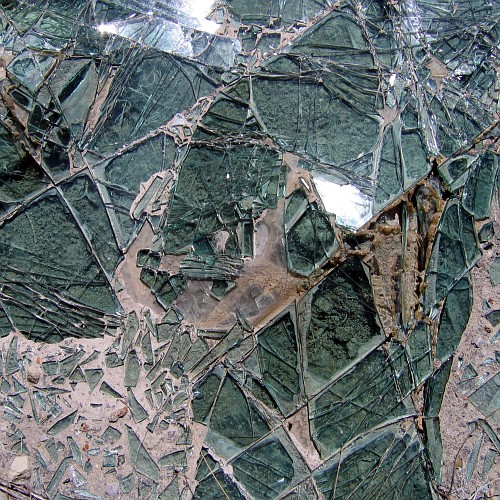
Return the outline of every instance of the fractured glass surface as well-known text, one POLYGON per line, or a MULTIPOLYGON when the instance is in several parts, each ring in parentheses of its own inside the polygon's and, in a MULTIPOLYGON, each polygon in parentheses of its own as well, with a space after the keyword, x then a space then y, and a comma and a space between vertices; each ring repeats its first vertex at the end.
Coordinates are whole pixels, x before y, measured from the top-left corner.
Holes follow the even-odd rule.
POLYGON ((264 498, 450 498, 497 492, 499 437, 498 327, 500 323, 498 123, 498 5, 488 0, 425 1, 233 0, 144 0, 7 0, 0 3, 0 411, 4 429, 0 482, 7 495, 43 498, 259 499, 264 498))

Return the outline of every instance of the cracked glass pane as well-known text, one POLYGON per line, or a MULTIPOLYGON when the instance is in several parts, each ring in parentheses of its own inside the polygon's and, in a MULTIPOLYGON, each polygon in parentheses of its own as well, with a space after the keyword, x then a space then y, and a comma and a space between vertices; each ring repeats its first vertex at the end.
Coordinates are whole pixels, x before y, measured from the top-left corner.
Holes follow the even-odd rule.
POLYGON ((45 498, 201 498, 395 498, 474 497, 485 492, 495 495, 498 455, 499 266, 498 143, 498 5, 488 0, 455 1, 203 0, 7 0, 0 3, 0 389, 5 438, 0 456, 2 490, 9 496, 45 498))

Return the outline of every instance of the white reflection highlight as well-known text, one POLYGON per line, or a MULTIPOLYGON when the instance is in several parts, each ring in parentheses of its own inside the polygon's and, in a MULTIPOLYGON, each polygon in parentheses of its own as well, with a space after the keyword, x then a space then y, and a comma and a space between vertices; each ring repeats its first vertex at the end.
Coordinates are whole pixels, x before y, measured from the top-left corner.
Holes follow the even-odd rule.
POLYGON ((349 184, 341 185, 323 178, 316 175, 313 178, 316 189, 327 212, 335 215, 337 224, 348 229, 357 230, 372 218, 372 203, 370 198, 353 185, 349 184))
POLYGON ((97 26, 97 30, 101 33, 117 34, 118 32, 117 26, 115 24, 109 23, 111 24, 101 24, 97 26))

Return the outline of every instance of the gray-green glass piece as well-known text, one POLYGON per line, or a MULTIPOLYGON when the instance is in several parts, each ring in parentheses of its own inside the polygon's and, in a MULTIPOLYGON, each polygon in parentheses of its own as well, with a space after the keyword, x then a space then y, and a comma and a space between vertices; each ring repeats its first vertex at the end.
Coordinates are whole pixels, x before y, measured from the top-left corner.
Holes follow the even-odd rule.
POLYGON ((500 325, 500 310, 494 310, 486 314, 486 318, 495 328, 499 323, 500 325))
POLYGON ((495 258, 491 264, 490 266, 489 273, 490 279, 493 286, 497 286, 500 282, 500 258, 495 258))
POLYGON ((433 368, 431 334, 429 326, 424 323, 418 322, 408 337, 405 347, 415 388, 428 378, 432 373, 433 368))
POLYGON ((256 445, 243 453, 231 463, 235 479, 242 483, 247 491, 256 498, 276 498, 290 483, 293 479, 294 473, 293 460, 287 452, 285 448, 278 439, 274 439, 262 444, 256 445))
POLYGON ((20 143, 16 142, 12 134, 0 123, 0 214, 10 207, 15 206, 26 197, 41 191, 47 185, 48 179, 36 161, 21 147, 20 143))
POLYGON ((402 402, 404 396, 395 378, 391 361, 382 350, 378 349, 371 353, 347 373, 313 399, 310 404, 310 415, 311 435, 322 456, 326 457, 352 439, 384 423, 400 419, 415 412, 408 403, 402 402))
POLYGON ((470 481, 475 470, 479 456, 479 454, 484 438, 484 434, 482 431, 480 435, 477 439, 467 461, 466 466, 466 470, 465 481, 468 482, 470 481))
MULTIPOLYGON (((310 317, 306 335, 307 375, 320 382, 326 382, 337 372, 360 356, 365 346, 375 344, 382 340, 380 328, 377 323, 377 317, 371 289, 371 285, 366 272, 361 262, 356 258, 350 258, 334 270, 316 287, 311 290, 310 317)), ((307 312, 307 301, 303 307, 307 312)))
POLYGON ((230 498, 236 500, 242 500, 245 498, 241 493, 235 484, 228 475, 220 469, 201 481, 196 488, 193 499, 198 500, 215 500, 221 498, 230 498))
POLYGON ((122 432, 115 428, 111 426, 108 426, 101 436, 101 439, 105 442, 113 443, 117 441, 122 435, 122 432))
POLYGON ((440 485, 442 480, 443 460, 443 446, 441 436, 440 421, 438 417, 431 417, 423 420, 424 431, 426 438, 426 453, 429 458, 433 477, 437 485, 440 485))
POLYGON ((90 243, 101 265, 106 272, 111 275, 114 271, 117 263, 121 256, 113 232, 111 224, 108 218, 105 206, 92 179, 87 175, 74 177, 69 181, 61 185, 61 189, 68 204, 73 211, 74 216, 87 239, 90 243))
POLYGON ((70 383, 78 383, 83 382, 86 380, 83 371, 80 366, 77 366, 69 376, 70 383))
POLYGON ((289 312, 273 324, 265 328, 258 336, 259 355, 263 384, 274 397, 283 413, 286 414, 293 410, 300 400, 301 392, 301 386, 299 372, 298 344, 295 326, 289 312))
POLYGON ((174 477, 174 478, 164 489, 158 496, 158 500, 179 500, 179 481, 178 477, 174 477))
POLYGON ((486 453, 486 454, 483 465, 482 478, 484 480, 486 480, 494 464, 496 456, 499 455, 497 451, 493 449, 489 449, 486 453))
POLYGON ((122 359, 125 358, 126 354, 130 348, 139 328, 139 321, 135 311, 128 315, 123 326, 122 338, 121 353, 120 355, 122 359))
POLYGON ((459 156, 442 163, 438 168, 439 173, 444 179, 452 191, 454 191, 466 183, 470 173, 470 171, 474 166, 477 161, 477 158, 466 156, 459 156))
POLYGON ((93 337, 102 336, 108 322, 111 326, 116 320, 111 317, 106 322, 103 316, 115 314, 118 310, 118 303, 102 271, 94 259, 81 232, 72 216, 67 211, 56 193, 52 191, 49 195, 28 206, 3 225, 0 237, 0 263, 3 269, 0 273, 0 280, 4 285, 2 303, 17 329, 32 339, 56 342, 67 336, 93 337))
POLYGON ((159 481, 160 474, 160 470, 158 466, 151 457, 147 450, 132 428, 127 426, 127 430, 130 456, 133 467, 140 473, 155 481, 159 481))
POLYGON ((58 361, 54 361, 48 360, 50 361, 46 361, 42 362, 42 368, 45 373, 49 376, 52 376, 57 374, 59 370, 59 363, 58 361))
POLYGON ((45 444, 46 449, 49 454, 50 458, 51 461, 56 462, 58 459, 58 448, 56 443, 53 438, 50 438, 45 444))
POLYGON ((318 209, 316 203, 308 203, 303 190, 296 190, 287 200, 285 216, 286 251, 288 269, 295 273, 306 276, 323 265, 327 260, 338 249, 338 243, 333 229, 327 215, 318 209))
POLYGON ((237 235, 238 227, 245 221, 252 222, 267 208, 276 208, 278 198, 281 194, 284 177, 284 169, 279 152, 271 148, 259 146, 236 146, 221 148, 192 145, 182 164, 172 200, 166 224, 163 229, 163 246, 165 251, 171 253, 187 253, 195 249, 199 242, 208 240, 210 249, 215 246, 214 236, 221 228, 230 233, 222 253, 232 256, 239 256, 240 251, 237 235))
POLYGON ((146 52, 137 48, 120 68, 114 79, 104 106, 103 112, 97 126, 97 132, 91 140, 91 147, 94 151, 104 154, 113 152, 124 144, 129 143, 155 129, 172 118, 176 113, 191 106, 198 98, 211 93, 215 83, 205 72, 203 66, 198 67, 190 61, 152 50, 146 52), (156 74, 155 80, 150 78, 151 74, 156 74))
POLYGON ((463 205, 466 210, 473 215, 475 219, 483 219, 489 216, 492 201, 494 186, 493 178, 495 179, 498 166, 497 156, 492 152, 488 151, 481 156, 474 169, 471 173, 464 188, 463 199, 463 205))
POLYGON ((127 398, 129 407, 133 418, 136 423, 139 423, 149 417, 148 412, 144 408, 137 400, 130 388, 127 388, 127 398))
POLYGON ((77 412, 76 410, 56 422, 48 429, 47 434, 51 435, 55 435, 64 430, 68 428, 73 422, 76 416, 77 412))
MULTIPOLYGON (((0 303, 0 338, 2 338, 8 336, 12 330, 12 326, 8 317, 0 303)), ((2 361, 0 359, 0 365, 3 365, 2 361)), ((1 375, 1 370, 0 373, 1 375)))
POLYGON ((297 74, 289 74, 287 78, 277 79, 270 77, 259 77, 252 80, 253 98, 259 115, 271 136, 286 150, 299 154, 305 154, 315 160, 332 165, 342 165, 372 151, 378 137, 379 125, 376 120, 364 112, 360 112, 348 103, 336 97, 335 92, 324 82, 315 81, 314 77, 301 79, 297 74))
POLYGON ((137 354, 135 350, 131 350, 128 354, 125 361, 125 374, 124 387, 136 387, 140 375, 141 369, 141 363, 137 354))
POLYGON ((243 0, 231 0, 227 2, 231 15, 243 24, 247 25, 270 26, 275 26, 279 27, 291 24, 297 21, 308 21, 328 6, 328 3, 324 0, 307 0, 303 2, 287 2, 284 4, 280 4, 271 0, 259 0, 251 2, 247 2, 243 0))
POLYGON ((79 350, 67 357, 59 361, 59 373, 64 377, 68 377, 74 369, 78 363, 85 354, 85 350, 79 350))
POLYGON ((135 483, 135 478, 133 473, 130 474, 120 479, 120 487, 124 494, 130 494, 132 491, 134 487, 135 483))
POLYGON ((164 467, 174 469, 178 472, 183 469, 187 468, 187 462, 186 451, 181 450, 162 456, 158 461, 159 467, 164 467))
POLYGON ((86 380, 89 386, 89 392, 92 393, 95 388, 98 384, 102 378, 104 374, 103 370, 99 368, 95 369, 85 369, 84 371, 86 380))
POLYGON ((13 336, 9 344, 9 346, 5 360, 5 375, 11 375, 19 371, 19 363, 17 355, 18 338, 17 336, 13 336))
POLYGON ((107 368, 115 368, 123 365, 124 363, 122 359, 120 358, 116 352, 110 352, 105 355, 105 363, 107 368))
POLYGON ((106 452, 103 454, 102 461, 102 467, 110 467, 108 468, 116 467, 118 464, 118 454, 115 452, 106 452))
POLYGON ((121 399, 123 399, 123 396, 105 381, 103 381, 100 387, 100 392, 114 398, 121 399))
POLYGON ((78 445, 72 436, 68 436, 67 439, 68 446, 71 452, 73 458, 82 468, 83 466, 83 459, 81 451, 78 445))
POLYGON ((196 476, 196 480, 199 481, 211 474, 219 468, 219 464, 210 454, 206 449, 202 449, 200 454, 200 458, 198 459, 196 476))
POLYGON ((220 377, 213 373, 210 373, 194 386, 193 393, 193 399, 192 403, 194 420, 198 422, 203 422, 207 419, 218 392, 221 382, 220 377))
POLYGON ((424 469, 422 458, 422 444, 414 432, 402 435, 398 428, 390 427, 372 433, 343 450, 314 472, 313 476, 320 492, 328 499, 369 498, 399 499, 414 498, 431 500, 433 498, 424 469))
POLYGON ((211 431, 224 437, 232 441, 239 446, 245 446, 252 443, 267 432, 269 429, 268 425, 262 416, 261 416, 251 400, 246 397, 241 389, 235 381, 230 376, 226 376, 218 394, 210 419, 210 427, 211 431))
POLYGON ((424 415, 427 417, 438 417, 443 399, 445 390, 450 374, 453 358, 451 357, 446 360, 426 383, 424 390, 424 415))
POLYGON ((71 456, 63 459, 59 465, 50 482, 47 487, 47 494, 52 497, 55 493, 59 483, 64 475, 70 463, 73 458, 71 456))
POLYGON ((153 365, 155 360, 151 341, 151 337, 149 331, 146 331, 142 337, 140 345, 142 354, 145 360, 145 363, 149 365, 153 365))
POLYGON ((446 297, 441 317, 438 333, 436 352, 436 357, 443 361, 454 353, 460 342, 463 333, 467 325, 472 309, 473 298, 471 281, 468 275, 466 275, 456 283, 448 293, 446 297))
POLYGON ((469 396, 469 400, 487 417, 493 422, 498 425, 500 425, 500 373, 497 373, 482 385, 473 393, 469 396))
POLYGON ((427 310, 431 309, 440 301, 444 299, 451 289, 477 261, 481 255, 478 247, 473 218, 461 206, 459 201, 454 198, 447 203, 439 225, 437 234, 434 240, 432 252, 426 272, 426 287, 424 297, 424 303, 427 310))
MULTIPOLYGON (((486 243, 492 239, 495 233, 492 221, 487 221, 481 228, 478 232, 478 238, 480 243, 486 243)), ((499 279, 500 281, 500 276, 499 279)))

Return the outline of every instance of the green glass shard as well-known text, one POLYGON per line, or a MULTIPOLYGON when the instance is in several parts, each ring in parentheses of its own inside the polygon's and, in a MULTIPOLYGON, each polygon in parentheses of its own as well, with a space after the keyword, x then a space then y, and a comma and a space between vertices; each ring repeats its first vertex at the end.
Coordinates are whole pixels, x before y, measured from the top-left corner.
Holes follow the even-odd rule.
POLYGON ((67 438, 67 442, 73 458, 82 468, 83 466, 83 459, 81 451, 78 445, 74 439, 73 437, 69 436, 67 438))
POLYGON ((86 380, 83 371, 78 365, 69 376, 69 380, 74 383, 78 383, 83 382, 86 380))
POLYGON ((480 243, 486 243, 492 239, 495 233, 494 230, 493 224, 490 220, 489 222, 485 223, 478 232, 478 238, 480 243))
POLYGON ((106 326, 104 314, 114 314, 118 309, 118 304, 103 274, 88 248, 84 238, 72 216, 68 213, 56 192, 52 191, 46 196, 25 208, 3 226, 0 238, 0 262, 3 269, 0 280, 5 285, 2 298, 4 308, 18 329, 35 340, 59 341, 66 336, 90 337, 101 336, 106 326), (44 234, 43 238, 35 235, 44 234))
POLYGON ((160 458, 158 462, 159 466, 174 469, 178 472, 187 467, 187 460, 186 453, 183 449, 182 451, 178 451, 165 455, 160 458))
POLYGON ((497 286, 500 282, 500 258, 495 258, 491 264, 490 266, 489 273, 490 279, 493 286, 497 286))
POLYGON ((212 373, 195 385, 193 392, 194 397, 192 403, 194 417, 195 421, 203 422, 207 419, 218 392, 221 380, 216 374, 212 373))
POLYGON ((480 409, 483 414, 491 419, 491 421, 498 425, 500 424, 500 373, 497 373, 477 389, 474 393, 469 396, 469 400, 478 408, 480 409))
POLYGON ((101 384, 100 388, 100 392, 111 397, 119 399, 123 399, 123 396, 114 389, 105 381, 101 384))
POLYGON ((307 330, 306 346, 307 358, 307 372, 311 379, 308 385, 318 382, 326 382, 338 371, 344 368, 351 362, 361 355, 363 351, 379 343, 382 339, 380 328, 377 323, 376 312, 371 291, 371 286, 365 270, 360 261, 355 258, 351 258, 339 266, 311 291, 310 320, 307 330))
POLYGON ((76 410, 56 422, 48 429, 47 434, 51 435, 55 435, 64 430, 68 428, 73 422, 76 416, 77 412, 76 410))
POLYGON ((424 410, 424 415, 427 417, 438 417, 444 395, 445 388, 449 378, 452 364, 452 357, 448 358, 425 384, 424 393, 424 399, 425 403, 424 410))
POLYGON ((435 237, 431 257, 426 272, 426 281, 427 285, 424 296, 425 307, 429 309, 446 297, 449 291, 465 274, 476 262, 481 255, 477 246, 477 238, 472 217, 461 206, 457 199, 453 198, 447 204, 438 228, 438 233, 435 237))
POLYGON ((200 455, 197 466, 196 480, 199 481, 216 471, 220 467, 217 461, 213 459, 213 458, 206 449, 202 449, 200 455))
POLYGON ((265 386, 275 398, 283 413, 287 414, 297 405, 300 400, 301 391, 299 373, 298 342, 297 342, 295 326, 289 313, 287 314, 272 325, 264 329, 258 336, 259 355, 263 382, 265 386))
POLYGON ((141 363, 139 359, 135 350, 130 350, 126 358, 125 365, 125 374, 124 387, 136 387, 140 375, 141 369, 141 363))
POLYGON ((13 336, 10 342, 5 361, 5 375, 11 375, 19 371, 19 363, 17 355, 18 338, 17 336, 13 336))
POLYGON ((111 426, 108 426, 101 436, 101 439, 105 442, 114 443, 122 436, 122 432, 115 428, 111 426))
POLYGON ((135 485, 135 478, 133 473, 130 474, 120 479, 120 487, 124 494, 130 494, 132 491, 135 485))
POLYGON ((454 353, 460 342, 463 333, 467 325, 472 309, 472 288, 470 278, 466 275, 449 291, 446 297, 439 327, 436 352, 436 356, 442 361, 454 353))
POLYGON ((79 350, 71 355, 63 359, 59 363, 59 373, 64 377, 68 377, 74 369, 78 363, 85 354, 85 350, 79 350))
POLYGON ((221 387, 210 418, 210 427, 212 431, 232 441, 237 445, 244 446, 250 444, 263 435, 268 431, 268 425, 250 400, 246 398, 243 392, 231 377, 227 375, 221 387))
POLYGON ((102 267, 107 273, 112 274, 121 255, 114 237, 112 227, 107 215, 105 206, 99 194, 96 186, 88 175, 81 175, 63 184, 61 188, 65 198, 70 207, 75 218, 84 231, 87 241, 89 241, 102 267))
POLYGON ((433 368, 432 363, 431 336, 429 327, 423 323, 417 323, 410 335, 406 343, 405 348, 410 365, 414 386, 416 387, 426 380, 432 373, 433 368))
POLYGON ((0 160, 0 214, 15 206, 25 198, 35 194, 45 188, 48 182, 46 175, 35 160, 26 152, 22 148, 14 139, 13 135, 1 124, 0 125, 0 160))
POLYGON ((95 388, 103 377, 104 373, 102 369, 98 368, 99 369, 85 369, 84 371, 86 380, 89 386, 89 392, 92 393, 95 388))
POLYGON ((158 498, 160 500, 179 500, 179 481, 178 477, 174 477, 174 478, 164 489, 159 495, 158 498))
POLYGON ((245 497, 240 492, 238 488, 228 475, 224 473, 220 468, 218 471, 204 479, 198 484, 194 493, 194 500, 200 500, 222 498, 230 498, 236 500, 243 500, 245 497))
POLYGON ((492 152, 488 151, 481 156, 474 169, 471 173, 464 188, 463 201, 463 207, 477 219, 483 219, 489 216, 491 206, 494 187, 492 179, 495 179, 498 166, 497 156, 492 152))
POLYGON ((134 395, 131 389, 129 387, 127 390, 127 398, 129 407, 133 418, 136 423, 138 423, 148 418, 149 416, 148 412, 144 408, 137 400, 134 395))
POLYGON ((153 460, 145 447, 132 428, 127 426, 127 430, 129 447, 129 451, 133 467, 140 473, 155 481, 159 481, 160 474, 160 470, 157 464, 153 460))
POLYGON ((332 165, 342 165, 370 152, 374 148, 379 128, 378 123, 366 114, 360 112, 342 100, 337 98, 327 85, 315 82, 314 78, 302 79, 293 73, 282 79, 258 77, 252 80, 253 97, 259 115, 270 133, 283 148, 298 154, 305 154, 315 160, 332 165))
POLYGON ((55 494, 57 488, 68 467, 71 463, 72 457, 67 457, 62 460, 47 487, 47 494, 51 496, 55 494))
POLYGON ((276 498, 290 483, 294 476, 293 462, 286 450, 279 440, 276 439, 263 444, 255 446, 246 451, 232 462, 235 479, 242 483, 247 491, 255 498, 276 498))
POLYGON ((287 205, 285 217, 287 224, 285 225, 287 262, 288 267, 291 271, 305 276, 322 266, 338 247, 338 243, 335 234, 327 216, 322 212, 318 210, 316 204, 305 204, 295 200, 302 200, 304 196, 303 191, 295 191, 287 201, 287 205))
POLYGON ((105 154, 109 153, 157 128, 170 119, 181 109, 185 109, 192 105, 199 97, 210 94, 214 87, 215 82, 192 62, 155 51, 141 52, 137 47, 135 56, 128 59, 119 69, 121 76, 115 79, 104 105, 106 110, 97 126, 98 132, 91 146, 94 151, 105 154), (157 75, 158 79, 150 80, 151 73, 157 75), (135 92, 140 87, 141 93, 135 92), (123 80, 127 82, 125 86, 123 80))
POLYGON ((441 436, 440 421, 438 417, 424 418, 423 424, 427 441, 426 444, 426 454, 428 455, 434 480, 438 486, 442 483, 443 460, 443 448, 441 436))
POLYGON ((484 437, 484 433, 481 433, 477 439, 475 443, 471 453, 467 461, 466 466, 466 470, 465 481, 468 482, 470 481, 475 470, 480 451, 483 441, 484 437))
POLYGON ((429 500, 433 497, 426 477, 422 459, 422 445, 413 431, 403 436, 396 427, 390 427, 368 435, 337 454, 325 464, 316 470, 313 475, 319 490, 326 498, 335 498, 344 499, 355 496, 357 498, 416 498, 429 500))
POLYGON ((122 359, 120 358, 116 352, 110 352, 105 355, 105 363, 107 368, 115 368, 123 365, 124 364, 122 359))
POLYGON ((326 457, 355 437, 381 424, 400 419, 415 412, 407 402, 402 402, 403 396, 395 379, 390 359, 380 350, 375 350, 339 379, 312 400, 310 404, 310 413, 311 435, 322 456, 326 457))
POLYGON ((243 221, 251 221, 259 216, 265 208, 275 208, 282 189, 281 185, 284 179, 284 167, 279 153, 271 148, 243 146, 219 148, 211 148, 193 145, 182 165, 175 189, 167 222, 163 230, 163 246, 165 251, 171 253, 189 253, 197 241, 208 237, 211 246, 215 244, 214 238, 217 232, 223 229, 229 233, 223 253, 227 255, 238 256, 241 251, 236 235, 238 227, 243 221))

